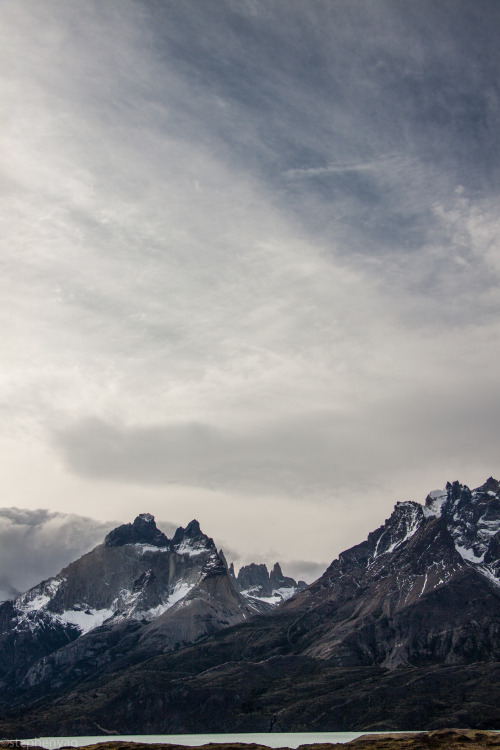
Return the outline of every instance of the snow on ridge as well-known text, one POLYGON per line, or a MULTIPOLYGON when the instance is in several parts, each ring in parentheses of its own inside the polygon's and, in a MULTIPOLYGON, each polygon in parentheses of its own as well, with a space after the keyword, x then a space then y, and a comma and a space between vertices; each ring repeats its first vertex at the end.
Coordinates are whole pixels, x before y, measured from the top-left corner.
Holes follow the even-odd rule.
POLYGON ((26 614, 30 612, 35 612, 45 608, 47 604, 51 601, 60 586, 66 580, 63 578, 53 578, 42 584, 40 584, 27 592, 20 595, 14 602, 17 609, 26 614))
MULTIPOLYGON (((388 522, 378 539, 372 556, 367 567, 371 567, 375 560, 379 557, 393 552, 397 549, 405 542, 412 538, 419 529, 421 520, 420 511, 421 506, 411 501, 404 503, 397 503, 396 508, 403 508, 405 511, 404 515, 400 516, 395 529, 388 522), (391 542, 387 548, 379 552, 379 547, 382 540, 388 534, 391 542), (404 528, 404 536, 400 539, 397 533, 401 531, 402 525, 404 528), (411 511, 409 517, 406 511, 407 509, 411 511)), ((391 519, 395 516, 393 512, 391 519)))
POLYGON ((163 603, 155 607, 141 613, 145 620, 154 620, 172 607, 177 603, 183 600, 191 590, 195 584, 181 581, 175 585, 166 602, 163 603))
POLYGON ((448 496, 446 490, 434 490, 429 493, 426 504, 423 508, 424 516, 427 518, 433 516, 439 518, 441 515, 443 506, 446 501, 448 496))
POLYGON ((455 547, 458 553, 459 553, 463 560, 476 564, 482 563, 484 559, 485 551, 481 556, 477 556, 471 548, 466 548, 455 542, 455 547))
POLYGON ((406 533, 403 539, 397 540, 387 549, 387 552, 391 552, 393 551, 402 544, 412 538, 418 530, 420 526, 418 512, 416 508, 412 508, 412 512, 410 521, 406 528, 406 533))
POLYGON ((273 595, 278 594, 284 602, 289 599, 296 593, 296 589, 293 587, 284 587, 273 590, 273 595))
POLYGON ((255 587, 239 592, 246 598, 251 601, 254 600, 266 603, 274 606, 289 599, 297 593, 297 590, 293 587, 284 587, 273 590, 271 596, 261 596, 251 592, 257 591, 255 587))
POLYGON ((82 634, 86 633, 95 628, 100 626, 108 619, 114 615, 113 609, 103 609, 99 610, 93 609, 87 609, 85 610, 67 610, 55 616, 64 623, 75 625, 79 628, 82 634))
POLYGON ((175 549, 178 554, 186 554, 190 556, 196 556, 208 551, 208 547, 206 546, 205 542, 201 542, 193 543, 189 540, 183 540, 180 544, 175 547, 175 549))
POLYGON ((154 517, 152 514, 148 513, 142 513, 138 515, 138 518, 148 523, 150 523, 154 522, 154 517))
POLYGON ((269 596, 257 596, 253 594, 248 593, 254 589, 249 589, 240 593, 246 598, 251 601, 258 601, 266 603, 274 606, 278 604, 283 601, 282 597, 277 594, 273 592, 273 595, 269 596))
POLYGON ((122 601, 121 605, 117 599, 113 604, 112 614, 116 614, 118 618, 122 620, 127 619, 152 621, 161 615, 186 596, 195 584, 181 581, 175 585, 170 593, 157 606, 146 609, 141 609, 137 607, 136 603, 142 592, 138 591, 133 593, 128 590, 123 590, 120 594, 122 601))
POLYGON ((154 545, 143 543, 136 543, 133 545, 141 554, 145 554, 147 552, 159 552, 163 553, 171 551, 168 547, 161 547, 154 545))
POLYGON ((447 491, 444 489, 438 489, 430 492, 428 496, 431 499, 435 499, 440 498, 444 496, 447 497, 447 491))

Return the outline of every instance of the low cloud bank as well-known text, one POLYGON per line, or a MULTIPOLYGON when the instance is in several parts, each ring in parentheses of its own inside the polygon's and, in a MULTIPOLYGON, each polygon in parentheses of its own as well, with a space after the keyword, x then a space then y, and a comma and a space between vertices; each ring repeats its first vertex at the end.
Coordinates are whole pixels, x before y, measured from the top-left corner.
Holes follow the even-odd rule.
POLYGON ((23 509, 11 507, 0 509, 0 599, 9 598, 18 591, 24 591, 44 579, 56 574, 65 566, 103 541, 105 534, 118 524, 112 521, 104 522, 75 514, 68 514, 41 509, 23 509))

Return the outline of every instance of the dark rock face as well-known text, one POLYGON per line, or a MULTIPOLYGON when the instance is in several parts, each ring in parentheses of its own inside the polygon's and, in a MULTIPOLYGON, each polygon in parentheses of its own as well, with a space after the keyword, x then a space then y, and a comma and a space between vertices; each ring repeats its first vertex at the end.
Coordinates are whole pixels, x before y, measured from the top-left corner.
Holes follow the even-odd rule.
POLYGON ((238 585, 241 590, 250 591, 254 590, 265 595, 271 595, 271 591, 269 583, 269 573, 266 565, 252 563, 242 567, 239 571, 237 578, 238 585))
POLYGON ((408 665, 471 663, 476 660, 500 659, 500 580, 494 575, 498 568, 497 544, 500 535, 499 488, 494 479, 472 492, 457 483, 447 485, 446 490, 429 494, 425 506, 410 502, 397 504, 391 517, 363 543, 341 554, 318 581, 303 592, 298 602, 293 600, 284 606, 303 612, 299 623, 290 630, 289 637, 309 655, 331 660, 340 666, 356 666, 380 664, 390 668, 408 665))
MULTIPOLYGON (((398 503, 391 516, 362 543, 340 554, 320 579, 266 614, 251 616, 248 599, 240 595, 224 561, 208 543, 195 587, 164 613, 146 623, 122 617, 119 631, 112 620, 32 663, 17 693, 12 693, 0 724, 1 735, 89 733, 96 724, 121 733, 141 733, 435 729, 445 726, 500 727, 500 484, 492 478, 474 491, 456 482, 430 494, 423 505, 413 502, 398 503)), ((188 565, 199 558, 198 531, 193 535, 179 534, 175 551, 159 553, 188 565)), ((287 582, 278 565, 266 579, 264 566, 248 566, 241 579, 247 584, 266 586, 287 582)), ((138 591, 155 589, 161 576, 151 564, 135 577, 138 591)), ((18 603, 8 603, 2 617, 10 623, 18 603)), ((32 597, 42 596, 48 581, 32 597)))
POLYGON ((270 574, 265 564, 251 564, 241 567, 235 580, 240 591, 249 598, 265 600, 271 604, 280 603, 288 599, 307 586, 304 582, 297 583, 294 579, 283 575, 279 563, 275 564, 270 574))
POLYGON ((158 529, 155 522, 154 517, 150 514, 145 513, 138 515, 132 524, 125 524, 111 531, 105 538, 105 546, 112 547, 122 546, 128 544, 145 544, 158 547, 169 547, 169 541, 165 534, 158 529))

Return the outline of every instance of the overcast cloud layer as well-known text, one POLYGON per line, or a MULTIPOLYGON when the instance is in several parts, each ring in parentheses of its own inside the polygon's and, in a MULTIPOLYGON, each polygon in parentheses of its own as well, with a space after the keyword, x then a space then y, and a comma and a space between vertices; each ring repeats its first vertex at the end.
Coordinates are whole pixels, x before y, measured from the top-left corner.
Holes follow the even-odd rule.
POLYGON ((0 377, 3 504, 127 521, 142 511, 183 524, 197 516, 206 532, 247 559, 329 562, 342 548, 359 541, 387 516, 396 500, 424 500, 427 492, 455 478, 474 487, 499 472, 500 271, 499 4, 493 0, 307 0, 105 0, 69 3, 58 0, 5 0, 0 4, 2 240, 0 295, 3 367, 0 377))

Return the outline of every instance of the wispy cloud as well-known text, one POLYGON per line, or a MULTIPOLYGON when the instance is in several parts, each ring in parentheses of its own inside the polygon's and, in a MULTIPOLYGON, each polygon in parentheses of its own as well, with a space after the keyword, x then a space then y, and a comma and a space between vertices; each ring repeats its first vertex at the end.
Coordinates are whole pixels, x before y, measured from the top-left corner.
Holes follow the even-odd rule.
POLYGON ((323 167, 298 168, 286 170, 284 174, 286 177, 299 178, 305 178, 348 173, 349 172, 378 172, 382 170, 386 171, 388 167, 401 172, 403 167, 402 161, 407 169, 411 162, 407 159, 402 159, 396 155, 379 156, 375 160, 360 162, 348 162, 333 164, 323 167))
POLYGON ((391 503, 395 484, 422 499, 429 481, 442 483, 467 465, 471 484, 498 470, 496 381, 499 367, 498 120, 500 109, 497 38, 499 8, 459 2, 450 13, 446 4, 378 2, 225 2, 90 1, 78 8, 61 0, 6 0, 1 4, 4 119, 2 125, 3 248, 0 292, 5 366, 0 376, 4 486, 11 504, 77 510, 84 500, 88 514, 121 518, 146 510, 187 520, 207 508, 225 539, 231 523, 242 546, 248 543, 238 525, 265 509, 274 520, 262 530, 261 550, 272 547, 274 523, 286 516, 285 537, 292 539, 317 504, 323 513, 321 560, 391 503), (328 524, 341 517, 342 524, 333 543, 328 524))

